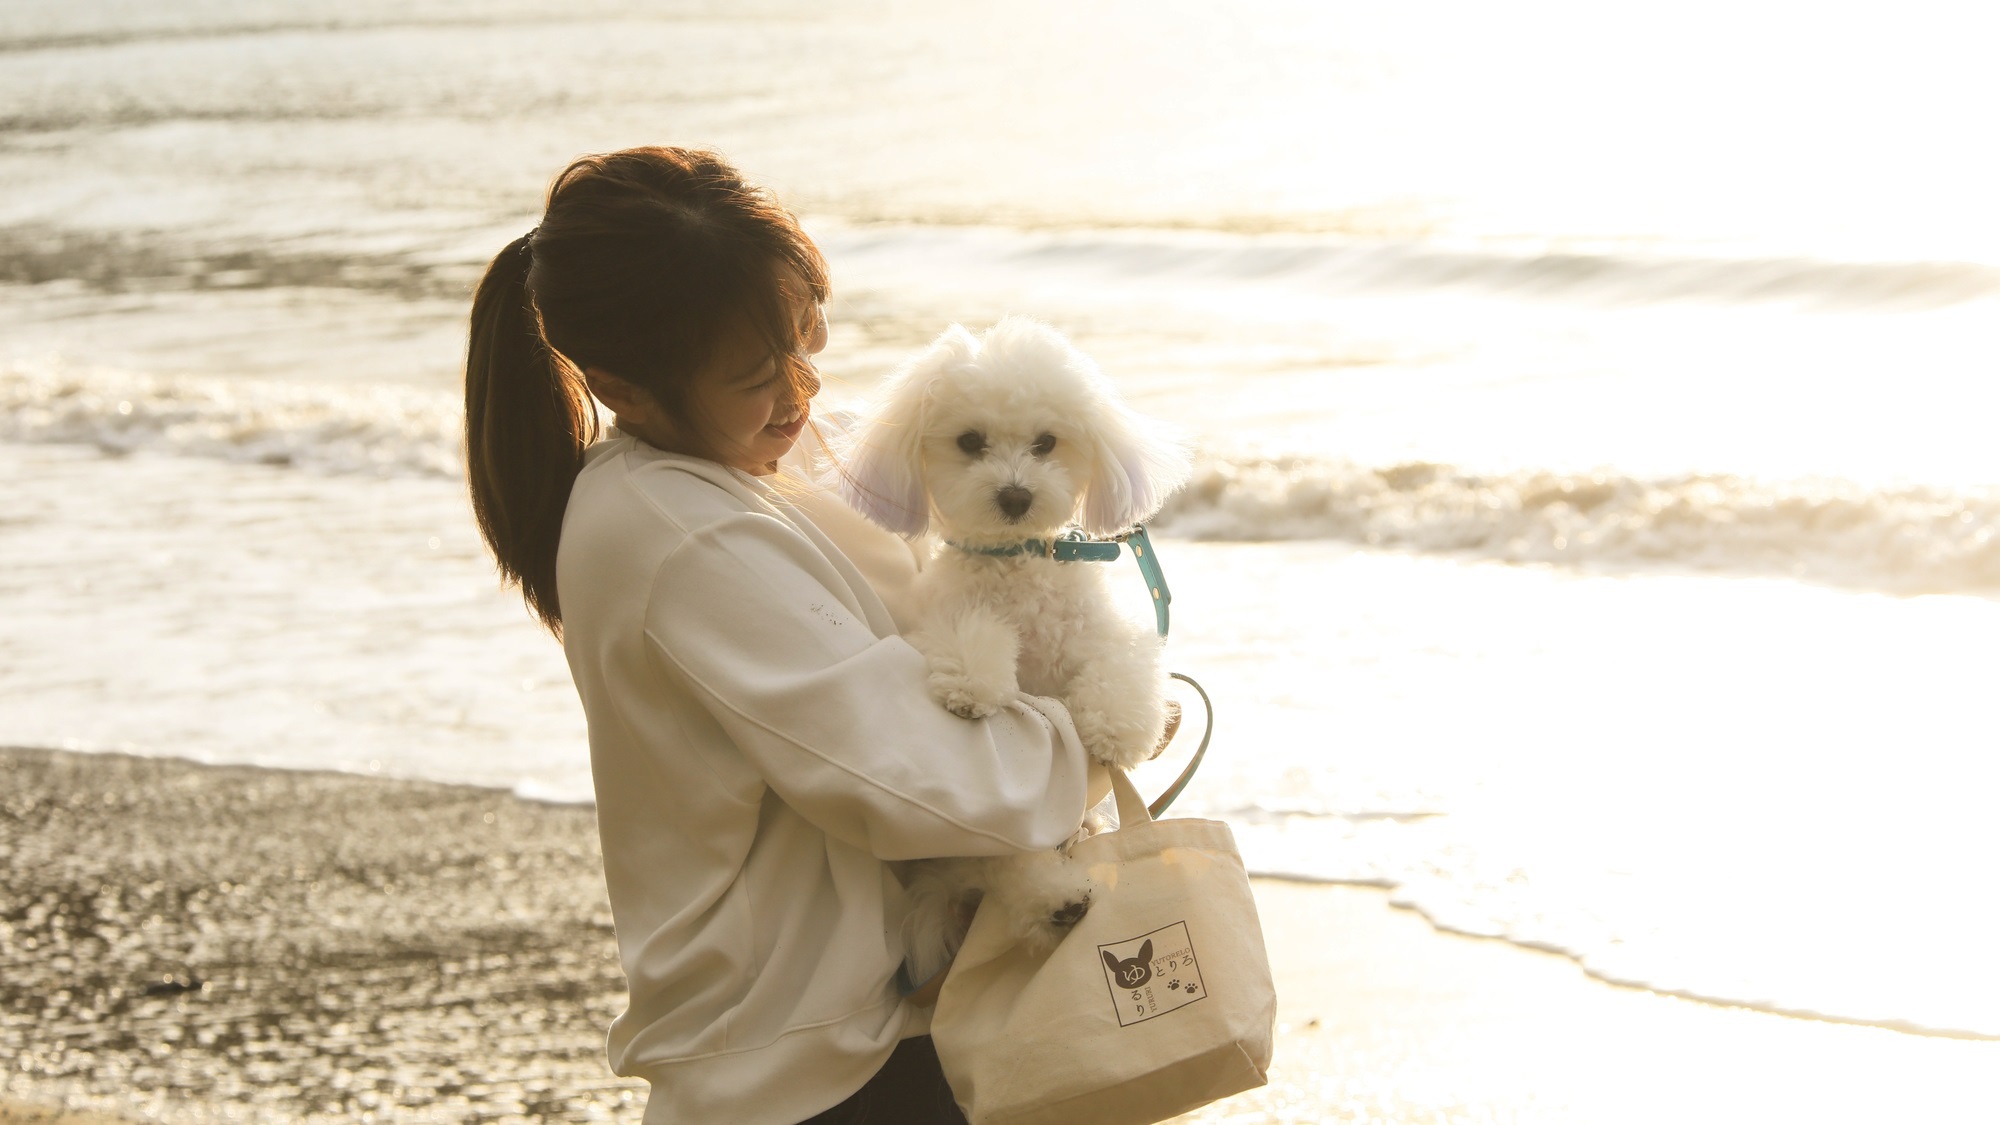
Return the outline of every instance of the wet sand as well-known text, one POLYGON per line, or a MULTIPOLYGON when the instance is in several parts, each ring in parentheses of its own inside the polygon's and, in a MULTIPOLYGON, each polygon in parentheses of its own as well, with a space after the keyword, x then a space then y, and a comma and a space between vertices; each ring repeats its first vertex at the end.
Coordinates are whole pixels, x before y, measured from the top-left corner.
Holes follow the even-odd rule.
MULTIPOLYGON (((0 749, 0 1124, 99 1125, 112 1121, 637 1121, 643 1086, 609 1075, 602 1052, 603 1028, 623 1004, 590 809, 532 804, 497 791, 339 775, 219 768, 127 757, 0 749)), ((1183 1118, 1203 1125, 1338 1122, 1992 1122, 2000 1119, 2000 1046, 1783 1017, 1605 986, 1560 957, 1439 933, 1374 890, 1259 881, 1256 890, 1280 995, 1278 1056, 1268 1085, 1183 1118)))
POLYGON ((1435 931, 1419 914, 1391 907, 1380 890, 1259 881, 1255 889, 1279 997, 1277 1048, 1269 1085, 1179 1119, 1188 1125, 1355 1122, 1439 1125, 1446 1123, 1519 1123, 1525 1125, 1773 1125, 1778 1123, 1988 1125, 2000 1122, 2000 1042, 1946 1039, 1711 1004, 1604 984, 1559 955, 1435 931))

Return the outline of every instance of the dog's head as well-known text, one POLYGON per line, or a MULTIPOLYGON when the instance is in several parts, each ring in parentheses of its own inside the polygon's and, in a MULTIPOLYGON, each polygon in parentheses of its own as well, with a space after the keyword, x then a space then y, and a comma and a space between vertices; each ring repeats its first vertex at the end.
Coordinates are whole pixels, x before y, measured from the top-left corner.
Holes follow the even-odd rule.
POLYGON ((842 488, 852 505, 882 526, 908 536, 922 534, 935 518, 945 534, 970 546, 1049 536, 1074 521, 1092 535, 1113 535, 1152 515, 1189 475, 1188 455, 1167 433, 1125 407, 1095 365, 1054 330, 1030 319, 1010 316, 977 339, 955 324, 889 380, 879 411, 845 446, 842 488))

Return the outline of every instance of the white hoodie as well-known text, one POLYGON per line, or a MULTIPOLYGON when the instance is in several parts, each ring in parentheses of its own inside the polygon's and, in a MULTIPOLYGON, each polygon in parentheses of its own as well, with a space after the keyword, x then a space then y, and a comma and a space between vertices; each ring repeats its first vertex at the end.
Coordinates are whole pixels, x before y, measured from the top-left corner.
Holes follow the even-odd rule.
POLYGON ((1060 703, 1024 697, 986 721, 957 719, 929 697, 925 659, 897 636, 894 620, 858 569, 794 503, 756 479, 707 461, 665 453, 625 435, 593 445, 567 505, 557 566, 565 650, 587 717, 607 884, 630 1001, 608 1035, 612 1070, 653 1084, 644 1121, 790 1125, 841 1102, 876 1072, 902 1037, 924 1031, 928 1016, 901 1001, 894 979, 901 961, 901 888, 885 860, 1025 851, 1061 844, 1078 826, 1086 803, 1086 759, 1060 703))

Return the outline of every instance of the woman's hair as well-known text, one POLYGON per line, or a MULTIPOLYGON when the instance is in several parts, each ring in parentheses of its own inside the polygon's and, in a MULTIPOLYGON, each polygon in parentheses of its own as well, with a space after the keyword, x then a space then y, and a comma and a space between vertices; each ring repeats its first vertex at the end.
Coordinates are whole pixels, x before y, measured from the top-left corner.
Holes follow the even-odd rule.
MULTIPOLYGON (((554 178, 540 223, 493 258, 473 297, 465 382, 465 446, 473 512, 505 578, 519 584, 529 607, 559 638, 562 618, 556 587, 556 554, 564 510, 587 446, 598 437, 598 414, 580 372, 601 367, 650 394, 696 444, 709 429, 691 411, 690 383, 723 349, 750 336, 767 344, 801 405, 816 386, 793 309, 799 296, 823 304, 829 291, 824 259, 790 213, 713 152, 649 146, 583 157, 554 178), (787 293, 787 276, 803 281, 807 294, 787 293)), ((703 446, 690 451, 720 458, 721 451, 703 446)))

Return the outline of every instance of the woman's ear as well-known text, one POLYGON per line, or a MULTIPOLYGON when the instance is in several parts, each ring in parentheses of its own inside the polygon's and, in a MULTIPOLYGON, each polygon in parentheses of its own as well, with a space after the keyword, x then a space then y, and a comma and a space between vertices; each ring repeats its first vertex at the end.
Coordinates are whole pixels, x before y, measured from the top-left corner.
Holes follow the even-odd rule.
POLYGON ((583 371, 584 380, 592 396, 614 413, 620 431, 639 438, 660 449, 685 452, 685 434, 652 393, 631 381, 598 367, 585 367, 583 371))
POLYGON ((591 366, 582 368, 585 382, 591 394, 617 415, 642 415, 658 408, 652 396, 631 382, 600 367, 591 366))
POLYGON ((877 411, 842 444, 839 472, 841 493, 852 507, 884 528, 908 537, 920 536, 929 526, 929 503, 922 476, 922 445, 932 392, 939 377, 973 362, 979 343, 962 327, 954 323, 925 350, 888 378, 877 411))
POLYGON ((1099 536, 1115 535, 1152 516, 1191 475, 1190 459, 1182 443, 1165 428, 1129 410, 1105 387, 1100 394, 1091 430, 1093 466, 1086 488, 1080 525, 1087 534, 1099 536))

